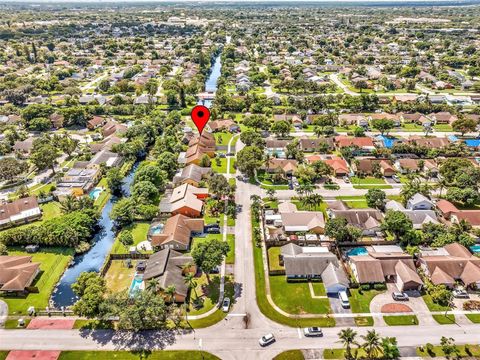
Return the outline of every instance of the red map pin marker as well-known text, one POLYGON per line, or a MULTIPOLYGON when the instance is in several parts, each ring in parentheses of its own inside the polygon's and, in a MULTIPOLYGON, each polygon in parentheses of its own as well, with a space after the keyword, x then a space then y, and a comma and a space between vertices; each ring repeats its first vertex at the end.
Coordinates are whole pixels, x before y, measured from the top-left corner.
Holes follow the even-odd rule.
POLYGON ((210 112, 208 108, 202 105, 198 105, 193 108, 191 113, 191 117, 197 128, 201 135, 205 126, 209 120, 210 116, 210 112))

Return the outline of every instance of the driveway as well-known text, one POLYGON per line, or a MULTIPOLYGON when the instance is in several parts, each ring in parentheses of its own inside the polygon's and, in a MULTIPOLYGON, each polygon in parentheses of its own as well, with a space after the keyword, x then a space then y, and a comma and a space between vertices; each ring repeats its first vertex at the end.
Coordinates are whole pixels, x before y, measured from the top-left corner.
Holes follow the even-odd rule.
POLYGON ((0 300, 0 328, 3 328, 8 315, 8 306, 4 301, 0 300))
POLYGON ((396 284, 387 283, 387 291, 374 297, 370 304, 370 311, 377 314, 382 312, 381 310, 384 305, 391 304, 402 304, 408 306, 412 310, 412 314, 416 315, 419 321, 419 325, 438 325, 438 324, 429 313, 430 311, 425 303, 423 299, 418 291, 409 291, 405 292, 409 295, 409 301, 397 301, 393 300, 392 295, 393 292, 399 291, 395 285, 396 284))
MULTIPOLYGON (((328 297, 330 304, 331 309, 334 314, 338 313, 347 314, 351 314, 351 310, 350 308, 346 309, 342 307, 341 302, 338 296, 333 295, 329 295, 328 297)), ((337 317, 339 318, 335 318, 336 324, 338 326, 355 326, 355 322, 353 317, 347 317, 345 318, 341 317, 337 317)))

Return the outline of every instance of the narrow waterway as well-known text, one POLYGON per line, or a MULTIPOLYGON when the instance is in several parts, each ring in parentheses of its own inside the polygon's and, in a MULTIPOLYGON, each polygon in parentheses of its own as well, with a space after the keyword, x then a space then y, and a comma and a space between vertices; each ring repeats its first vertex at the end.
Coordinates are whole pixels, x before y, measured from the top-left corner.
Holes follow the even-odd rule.
MULTIPOLYGON (((70 286, 76 281, 82 272, 99 271, 103 264, 107 256, 110 251, 115 239, 115 234, 113 230, 114 225, 109 215, 112 209, 113 205, 119 198, 111 196, 102 210, 99 222, 101 229, 95 236, 93 241, 94 243, 90 250, 84 254, 75 257, 73 265, 66 270, 63 276, 57 285, 52 296, 53 305, 57 308, 64 306, 66 307, 72 305, 76 302, 77 298, 70 286)), ((130 186, 133 181, 135 171, 137 166, 135 165, 123 181, 122 190, 125 195, 130 195, 130 186)))

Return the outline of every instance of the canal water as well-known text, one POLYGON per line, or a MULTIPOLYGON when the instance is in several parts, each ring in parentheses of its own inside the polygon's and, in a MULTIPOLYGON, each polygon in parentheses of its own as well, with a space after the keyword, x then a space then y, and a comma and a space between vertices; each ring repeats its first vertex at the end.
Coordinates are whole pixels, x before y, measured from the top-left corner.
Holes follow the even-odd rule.
MULTIPOLYGON (((77 297, 71 288, 71 286, 76 280, 82 272, 86 272, 93 271, 98 272, 102 266, 107 256, 110 251, 115 239, 115 234, 113 230, 114 225, 109 215, 114 204, 119 198, 112 196, 102 210, 99 222, 101 229, 95 236, 93 241, 93 245, 89 251, 81 255, 75 257, 73 261, 73 265, 67 269, 55 289, 51 299, 55 308, 66 307, 72 305, 77 301, 77 297)), ((133 181, 134 175, 137 165, 135 165, 123 181, 122 190, 125 195, 130 195, 130 187, 133 181)))

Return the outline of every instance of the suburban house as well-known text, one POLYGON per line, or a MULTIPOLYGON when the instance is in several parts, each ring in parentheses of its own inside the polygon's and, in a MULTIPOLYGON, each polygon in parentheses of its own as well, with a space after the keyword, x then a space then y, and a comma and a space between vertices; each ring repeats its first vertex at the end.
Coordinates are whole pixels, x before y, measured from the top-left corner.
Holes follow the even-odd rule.
POLYGON ((114 134, 123 134, 127 131, 128 127, 115 121, 108 121, 102 128, 102 133, 103 137, 107 137, 114 134))
POLYGON ((335 254, 331 253, 326 247, 302 247, 292 243, 281 246, 281 253, 286 275, 287 281, 300 280, 321 279, 325 287, 327 294, 337 294, 339 291, 348 289, 349 281, 335 254))
POLYGON ((395 245, 388 245, 384 246, 372 246, 367 255, 357 255, 349 257, 349 262, 352 273, 359 284, 394 282, 399 291, 412 290, 420 290, 423 285, 423 283, 416 271, 414 262, 412 256, 404 253, 402 249, 395 245))
POLYGON ((422 159, 406 158, 402 158, 404 159, 399 159, 395 161, 394 165, 397 170, 402 174, 415 173, 424 171, 428 171, 433 178, 438 174, 438 167, 434 159, 422 159))
POLYGON ((57 182, 56 189, 54 192, 59 198, 69 195, 73 195, 80 196, 85 194, 93 188, 98 182, 101 176, 100 166, 80 161, 74 164, 72 168, 68 170, 66 174, 57 182))
POLYGON ((299 145, 302 151, 307 152, 327 152, 333 149, 334 148, 334 144, 332 139, 330 138, 322 138, 314 139, 304 138, 300 138, 299 141, 299 145))
POLYGON ((408 200, 407 203, 406 208, 410 210, 432 210, 434 206, 433 202, 430 199, 423 195, 419 193, 417 193, 408 200))
POLYGON ((375 149, 375 146, 372 138, 368 137, 356 137, 340 136, 336 136, 334 139, 335 144, 338 149, 349 147, 358 147, 360 151, 357 153, 369 153, 375 149))
POLYGON ((382 159, 364 158, 362 159, 356 159, 352 161, 352 167, 357 175, 381 175, 386 177, 390 177, 394 175, 396 171, 392 164, 390 160, 382 159))
POLYGON ((226 131, 233 132, 237 132, 241 129, 240 128, 233 120, 229 119, 226 119, 222 120, 216 120, 208 122, 207 125, 212 132, 226 131))
POLYGON ((97 116, 93 116, 93 118, 88 121, 87 122, 87 128, 91 130, 94 130, 104 125, 106 121, 103 117, 97 116))
POLYGON ((97 153, 96 153, 90 161, 91 166, 92 165, 96 165, 101 166, 99 165, 104 164, 107 168, 116 167, 120 167, 125 159, 119 154, 106 149, 104 149, 97 153))
POLYGON ((162 292, 170 286, 175 286, 174 302, 184 302, 188 294, 188 286, 185 281, 184 277, 188 272, 195 273, 195 268, 192 257, 180 253, 167 247, 151 255, 147 261, 145 271, 143 275, 144 284, 148 282, 148 280, 153 279, 157 280, 159 289, 162 292))
POLYGON ((174 184, 189 184, 199 188, 199 183, 212 171, 211 168, 204 168, 199 166, 195 164, 190 164, 177 173, 174 178, 174 184))
POLYGON ((283 159, 273 158, 268 160, 268 162, 266 166, 264 166, 265 170, 270 173, 279 172, 280 172, 286 175, 291 175, 297 168, 298 163, 297 160, 289 159, 283 159))
POLYGON ((198 188, 189 184, 183 184, 173 189, 171 196, 163 199, 160 203, 160 213, 169 213, 173 215, 181 214, 190 217, 200 217, 202 213, 204 202, 202 201, 208 197, 208 189, 204 188, 198 188))
POLYGON ((33 143, 36 138, 32 136, 22 141, 19 140, 15 142, 13 146, 13 150, 23 155, 29 155, 33 147, 33 143))
POLYGON ((348 224, 355 227, 359 228, 364 236, 374 236, 381 231, 381 223, 383 218, 383 214, 379 210, 366 208, 368 209, 359 209, 337 210, 330 209, 329 213, 331 218, 342 218, 346 219, 348 224))
POLYGON ((452 223, 458 223, 463 220, 470 224, 474 228, 480 228, 480 210, 460 210, 454 205, 450 202, 446 200, 441 199, 436 202, 436 206, 437 210, 444 219, 448 220, 452 223))
POLYGON ((436 124, 451 124, 459 118, 457 116, 452 114, 449 112, 440 112, 436 113, 432 113, 428 115, 436 124))
POLYGON ((426 137, 414 136, 410 136, 409 138, 405 140, 405 143, 412 145, 429 149, 438 149, 443 148, 449 145, 450 144, 450 140, 448 138, 444 137, 426 137))
POLYGON ((423 125, 429 123, 431 123, 431 121, 428 117, 423 114, 416 112, 418 113, 401 113, 400 115, 400 119, 405 123, 414 123, 419 125, 423 125))
POLYGON ((21 224, 23 224, 42 218, 42 213, 35 196, 31 196, 29 197, 23 198, 15 200, 9 203, 0 204, 0 228, 5 228, 21 224))
POLYGON ((282 225, 286 233, 289 234, 300 232, 306 232, 318 234, 323 234, 325 229, 325 220, 322 212, 304 211, 298 211, 294 210, 296 211, 280 212, 282 225))
POLYGON ((30 256, 0 256, 0 291, 3 292, 17 292, 15 293, 23 292, 31 285, 40 271, 40 263, 31 263, 32 257, 30 256))
POLYGON ((204 228, 204 221, 202 218, 198 219, 193 219, 181 214, 178 214, 167 219, 162 233, 149 234, 150 240, 153 247, 162 249, 169 248, 182 251, 186 251, 189 249, 192 235, 192 233, 201 233, 204 228))
POLYGON ((433 284, 437 285, 442 284, 450 288, 454 288, 457 281, 462 281, 465 286, 480 286, 480 258, 476 257, 465 247, 458 243, 452 243, 441 248, 425 250, 422 250, 419 262, 426 275, 429 276, 433 284))
POLYGON ((333 175, 336 177, 342 177, 348 175, 350 172, 347 162, 342 158, 338 156, 334 155, 312 155, 304 157, 308 163, 313 163, 317 161, 321 161, 325 163, 331 167, 333 171, 333 175))
POLYGON ((367 120, 366 116, 362 114, 340 114, 338 117, 338 122, 341 126, 346 125, 359 125, 360 127, 360 123, 362 123, 367 120))
POLYGON ((412 222, 414 229, 421 229, 423 225, 427 223, 431 223, 438 224, 437 216, 434 210, 426 210, 416 209, 418 210, 407 209, 400 203, 394 200, 389 200, 385 205, 385 209, 388 210, 400 211, 401 212, 408 216, 408 217, 412 222))
POLYGON ((211 158, 215 157, 216 145, 214 136, 210 133, 204 130, 200 136, 196 136, 190 140, 188 149, 186 153, 186 165, 193 164, 199 165, 201 160, 204 155, 206 155, 211 158))

